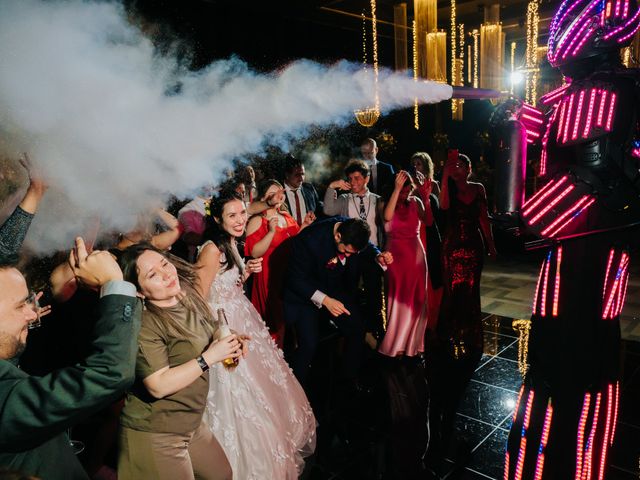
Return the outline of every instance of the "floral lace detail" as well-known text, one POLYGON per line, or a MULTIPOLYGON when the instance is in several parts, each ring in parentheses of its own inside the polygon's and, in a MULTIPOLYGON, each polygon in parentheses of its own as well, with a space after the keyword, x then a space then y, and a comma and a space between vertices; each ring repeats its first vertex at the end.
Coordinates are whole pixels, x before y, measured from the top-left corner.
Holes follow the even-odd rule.
POLYGON ((231 329, 250 337, 247 357, 242 359, 236 369, 228 370, 219 363, 213 365, 210 372, 210 386, 206 418, 209 426, 222 445, 233 469, 235 479, 297 479, 304 466, 304 458, 315 450, 315 418, 304 392, 284 359, 283 354, 272 339, 264 322, 244 293, 242 286, 236 283, 239 273, 236 266, 217 275, 210 290, 210 303, 213 309, 224 308, 231 329), (254 452, 269 452, 272 454, 257 456, 254 452))

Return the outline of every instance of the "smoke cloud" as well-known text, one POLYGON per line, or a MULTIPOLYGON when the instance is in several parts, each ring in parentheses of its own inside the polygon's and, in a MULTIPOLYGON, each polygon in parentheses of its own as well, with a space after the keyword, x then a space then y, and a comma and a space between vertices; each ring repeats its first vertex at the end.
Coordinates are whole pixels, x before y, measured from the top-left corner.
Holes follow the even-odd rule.
MULTIPOLYGON (((285 142, 287 138, 301 138, 311 125, 343 124, 353 120, 353 110, 373 104, 372 75, 345 61, 328 67, 303 59, 269 75, 254 74, 240 59, 220 60, 197 72, 185 70, 172 57, 159 57, 150 40, 128 21, 121 4, 78 1, 3 0, 0 9, 0 157, 17 157, 17 152, 26 151, 51 185, 29 234, 29 242, 40 252, 67 247, 90 219, 100 216, 103 227, 125 230, 133 225, 139 212, 159 203, 170 193, 186 197, 198 187, 217 178, 236 156, 258 151, 267 143, 285 142)), ((414 81, 406 76, 382 70, 378 81, 382 111, 411 105, 415 96, 423 103, 435 103, 452 97, 449 85, 414 81)))

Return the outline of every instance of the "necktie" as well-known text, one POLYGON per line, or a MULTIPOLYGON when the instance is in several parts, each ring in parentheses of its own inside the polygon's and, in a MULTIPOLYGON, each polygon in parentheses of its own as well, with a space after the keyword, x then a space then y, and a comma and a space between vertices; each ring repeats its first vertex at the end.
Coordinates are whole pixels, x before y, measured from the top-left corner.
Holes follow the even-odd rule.
POLYGON ((367 213, 365 209, 364 201, 364 197, 363 196, 359 196, 360 202, 359 211, 359 215, 360 219, 366 221, 367 219, 367 213))
POLYGON ((298 225, 302 225, 301 209, 300 202, 298 194, 298 190, 292 190, 295 199, 296 217, 296 221, 298 225))

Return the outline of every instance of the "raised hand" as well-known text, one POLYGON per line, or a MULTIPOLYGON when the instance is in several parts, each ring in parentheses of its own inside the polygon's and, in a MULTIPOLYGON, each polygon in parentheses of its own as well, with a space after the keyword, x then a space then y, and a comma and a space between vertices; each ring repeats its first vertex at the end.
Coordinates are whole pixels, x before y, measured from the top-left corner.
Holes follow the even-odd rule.
POLYGON ((71 250, 68 261, 70 267, 78 281, 89 287, 100 287, 110 281, 123 279, 123 275, 121 270, 113 256, 107 251, 101 251, 95 250, 89 255, 82 237, 77 237, 75 243, 75 247, 71 250))
POLYGON ((408 172, 402 170, 400 171, 399 171, 395 178, 395 183, 394 188, 398 191, 402 189, 409 176, 408 172))
POLYGON ((337 180, 335 181, 334 181, 329 184, 329 188, 336 190, 350 191, 351 187, 350 183, 344 180, 337 180))

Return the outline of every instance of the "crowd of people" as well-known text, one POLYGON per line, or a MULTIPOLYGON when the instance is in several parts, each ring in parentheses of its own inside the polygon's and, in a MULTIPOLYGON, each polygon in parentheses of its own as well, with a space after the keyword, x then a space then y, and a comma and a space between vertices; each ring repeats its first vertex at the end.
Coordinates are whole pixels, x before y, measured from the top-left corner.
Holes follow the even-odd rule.
POLYGON ((392 165, 377 160, 377 143, 368 137, 360 145, 360 157, 344 165, 344 177, 329 181, 323 199, 305 177, 305 164, 291 155, 286 157, 281 178, 266 178, 247 165, 219 187, 206 187, 173 215, 165 211, 153 212, 154 221, 142 220, 131 232, 77 240, 66 260, 51 268, 47 294, 54 307, 41 307, 43 293, 30 293, 22 273, 15 267, 24 237, 47 186, 34 175, 24 200, 0 228, 0 383, 0 467, 47 479, 116 478, 105 464, 107 453, 117 444, 117 478, 290 479, 298 478, 316 445, 317 416, 312 396, 317 349, 328 327, 343 341, 335 343, 341 363, 336 370, 337 384, 348 393, 360 390, 359 373, 366 354, 388 359, 412 359, 425 362, 432 397, 429 418, 431 436, 426 462, 441 463, 459 401, 483 351, 479 283, 485 254, 496 255, 483 185, 470 181, 471 160, 452 150, 437 182, 432 160, 426 152, 415 153, 396 174, 392 165), (84 326, 73 334, 74 347, 63 352, 36 340, 56 315, 56 323, 80 317, 84 326), (70 444, 69 429, 97 415, 91 451, 81 466, 70 444), (28 346, 26 341, 29 330, 34 335, 28 346))

